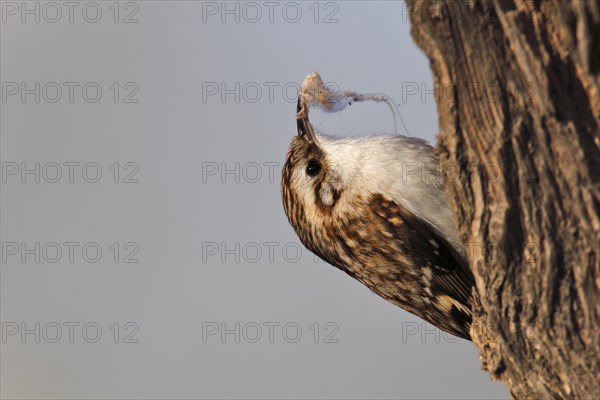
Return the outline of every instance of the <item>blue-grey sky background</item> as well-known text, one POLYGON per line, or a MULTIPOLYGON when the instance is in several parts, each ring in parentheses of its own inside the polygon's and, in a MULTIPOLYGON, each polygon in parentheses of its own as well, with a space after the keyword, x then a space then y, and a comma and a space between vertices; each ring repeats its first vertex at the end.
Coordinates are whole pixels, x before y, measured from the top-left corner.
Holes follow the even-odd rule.
MULTIPOLYGON (((318 260, 299 243, 282 210, 279 191, 280 169, 295 128, 296 90, 304 77, 314 70, 336 87, 362 92, 383 92, 394 99, 411 134, 434 142, 438 124, 429 62, 412 41, 406 6, 401 1, 283 2, 202 2, 198 1, 74 2, 71 9, 62 2, 1 2, 0 77, 2 84, 0 157, 2 162, 1 211, 2 264, 0 274, 2 337, 0 357, 0 396, 13 399, 78 398, 280 398, 509 399, 508 391, 481 371, 478 351, 472 344, 443 333, 380 298, 342 272, 318 260)), ((357 104, 337 114, 310 113, 315 126, 331 135, 357 135, 393 132, 393 118, 384 104, 357 104)))

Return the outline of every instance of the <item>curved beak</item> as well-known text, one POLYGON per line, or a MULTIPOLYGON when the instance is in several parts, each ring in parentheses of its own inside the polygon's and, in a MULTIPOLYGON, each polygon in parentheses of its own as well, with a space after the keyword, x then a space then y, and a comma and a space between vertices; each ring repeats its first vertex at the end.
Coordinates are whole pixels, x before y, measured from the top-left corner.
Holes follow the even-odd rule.
POLYGON ((316 144, 317 142, 316 135, 309 120, 308 115, 308 110, 306 106, 302 101, 302 97, 299 94, 297 104, 297 112, 296 116, 298 136, 307 138, 310 141, 316 144))

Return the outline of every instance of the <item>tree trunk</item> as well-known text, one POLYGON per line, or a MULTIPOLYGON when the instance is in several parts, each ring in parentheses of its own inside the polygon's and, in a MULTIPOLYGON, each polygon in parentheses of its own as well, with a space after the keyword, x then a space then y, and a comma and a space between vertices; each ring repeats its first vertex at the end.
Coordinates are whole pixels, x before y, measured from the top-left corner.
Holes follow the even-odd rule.
POLYGON ((600 70, 600 4, 597 0, 515 1, 416 1, 409 2, 412 37, 431 60, 439 115, 440 131, 436 148, 445 174, 445 188, 456 213, 476 281, 476 290, 472 334, 475 345, 480 349, 483 367, 493 378, 505 381, 514 397, 521 399, 600 399, 600 70))

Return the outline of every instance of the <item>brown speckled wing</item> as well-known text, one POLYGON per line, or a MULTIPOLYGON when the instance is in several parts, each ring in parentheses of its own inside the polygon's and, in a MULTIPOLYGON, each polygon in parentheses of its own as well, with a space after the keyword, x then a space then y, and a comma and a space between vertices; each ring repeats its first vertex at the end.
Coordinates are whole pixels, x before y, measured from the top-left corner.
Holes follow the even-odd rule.
POLYGON ((430 317, 433 321, 448 318, 452 320, 446 321, 438 321, 437 325, 442 324, 446 330, 463 337, 468 334, 468 328, 471 322, 471 289, 474 285, 474 279, 465 258, 440 234, 438 230, 426 221, 416 216, 405 207, 381 195, 374 195, 370 202, 373 213, 380 218, 386 230, 392 233, 399 249, 414 268, 421 269, 423 273, 422 278, 430 290, 431 299, 436 308, 430 317))

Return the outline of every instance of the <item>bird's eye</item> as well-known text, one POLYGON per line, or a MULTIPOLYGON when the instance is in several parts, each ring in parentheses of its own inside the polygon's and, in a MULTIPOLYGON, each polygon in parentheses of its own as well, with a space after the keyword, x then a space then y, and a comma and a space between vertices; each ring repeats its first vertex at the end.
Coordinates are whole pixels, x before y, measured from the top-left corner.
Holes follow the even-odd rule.
POLYGON ((313 177, 319 174, 322 168, 322 165, 320 161, 313 159, 308 162, 306 169, 306 174, 312 177, 313 177))

